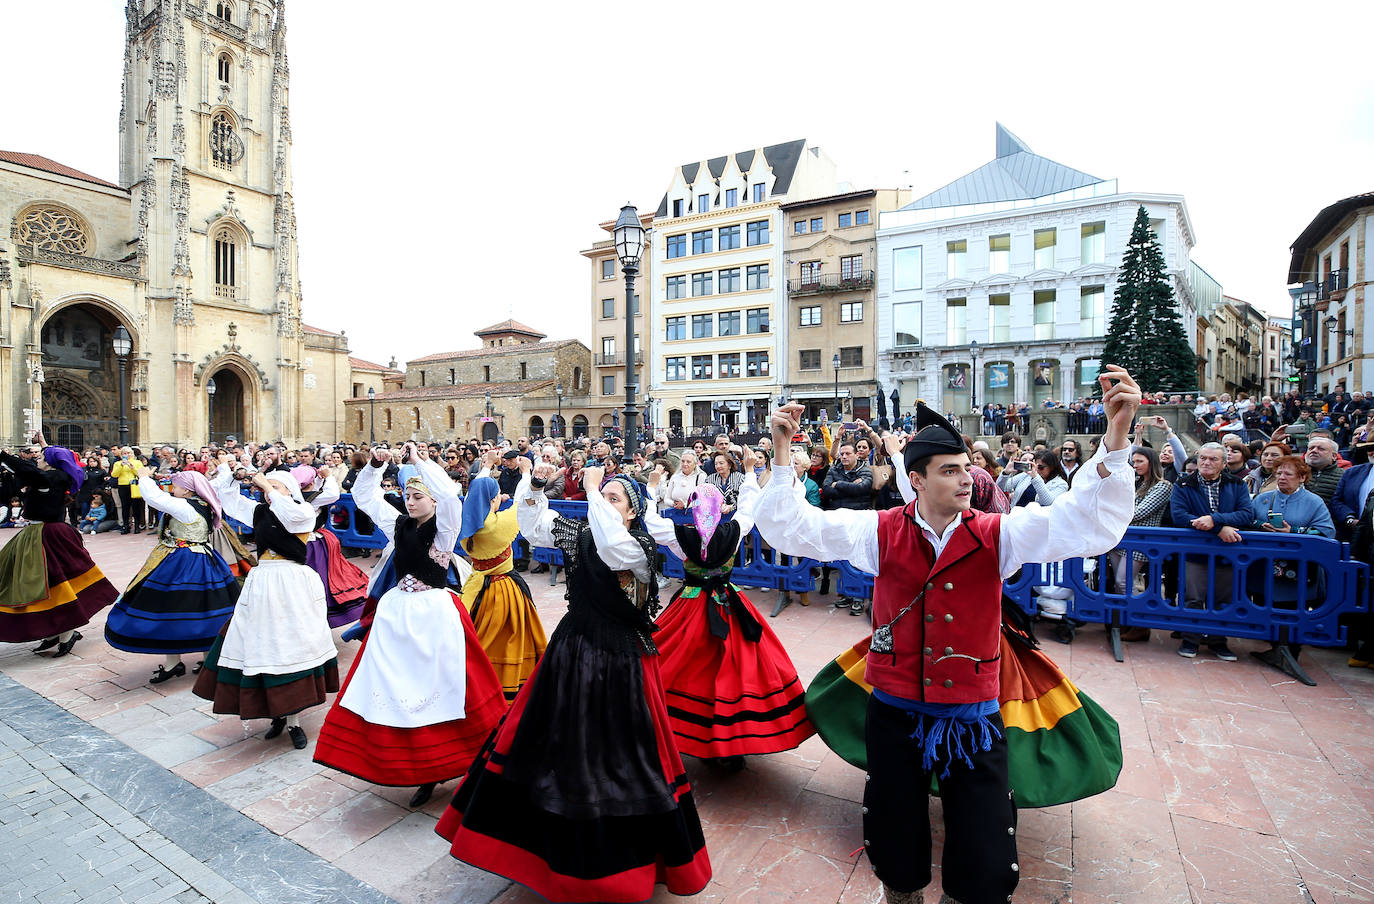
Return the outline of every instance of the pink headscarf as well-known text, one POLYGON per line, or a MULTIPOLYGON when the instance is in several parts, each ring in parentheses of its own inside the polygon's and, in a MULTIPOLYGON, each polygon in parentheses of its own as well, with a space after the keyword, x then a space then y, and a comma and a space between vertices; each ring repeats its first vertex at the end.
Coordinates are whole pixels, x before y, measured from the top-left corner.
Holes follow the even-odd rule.
POLYGON ((299 465, 289 470, 290 475, 297 483, 303 491, 312 487, 317 477, 316 469, 308 465, 299 465))
POLYGON ((701 484, 689 496, 687 504, 692 513, 694 523, 701 537, 701 546, 703 554, 709 545, 710 541, 722 518, 722 509, 725 503, 725 498, 719 489, 711 484, 701 484))
POLYGON ((221 506, 217 495, 206 477, 197 471, 187 470, 173 474, 171 478, 171 484, 193 492, 203 500, 211 509, 212 515, 210 526, 212 530, 220 525, 222 518, 221 506))

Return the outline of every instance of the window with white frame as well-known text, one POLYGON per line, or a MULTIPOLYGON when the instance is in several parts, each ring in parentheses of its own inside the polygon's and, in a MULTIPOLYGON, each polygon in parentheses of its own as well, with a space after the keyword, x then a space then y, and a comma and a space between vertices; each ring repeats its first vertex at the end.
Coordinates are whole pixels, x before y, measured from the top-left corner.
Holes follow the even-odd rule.
POLYGON ((967 240, 957 240, 947 242, 947 278, 952 279, 965 277, 967 270, 967 240))
POLYGON ((1105 264, 1105 222, 1082 223, 1081 230, 1081 264, 1105 264))
POLYGON ((862 270, 863 254, 842 256, 840 259, 840 277, 842 281, 847 281, 861 279, 863 275, 862 270))
POLYGON ((994 294, 989 296, 990 340, 994 342, 1005 342, 1010 340, 1010 294, 994 294))
POLYGON ((922 250, 921 246, 907 247, 893 249, 893 290, 922 289, 922 250))
POLYGON ((1034 268, 1038 270, 1043 269, 1052 269, 1055 265, 1055 248, 1057 237, 1057 230, 1052 228, 1034 231, 1034 268))
POLYGON ((1010 272, 1011 267, 1010 260, 1011 242, 1009 234, 989 236, 989 274, 1005 274, 1010 272))
POLYGON ((616 346, 616 341, 614 337, 602 337, 602 349, 603 363, 614 358, 616 346))
POLYGON ((1034 308, 1034 339, 1039 340, 1054 339, 1056 296, 1056 290, 1040 290, 1033 293, 1034 308))
POLYGON ((1084 286, 1080 291, 1080 336, 1102 336, 1106 334, 1105 286, 1084 286))
POLYGON ((946 301, 946 345, 963 345, 967 343, 967 320, 966 316, 967 308, 967 298, 951 298, 946 301))
POLYGON ((803 286, 814 286, 819 285, 821 278, 821 261, 817 260, 801 262, 799 266, 799 284, 803 286))
POLYGON ((840 304, 840 323, 849 323, 862 322, 863 318, 863 301, 853 301, 840 304))
POLYGON ((921 320, 922 314, 920 302, 906 302, 893 305, 893 321, 894 341, 896 346, 912 346, 921 344, 922 327, 921 320))

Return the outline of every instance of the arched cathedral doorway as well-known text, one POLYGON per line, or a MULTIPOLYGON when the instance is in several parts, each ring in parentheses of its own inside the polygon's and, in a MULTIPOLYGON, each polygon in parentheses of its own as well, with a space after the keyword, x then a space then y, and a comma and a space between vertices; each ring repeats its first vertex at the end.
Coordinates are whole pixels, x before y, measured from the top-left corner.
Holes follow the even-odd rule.
MULTIPOLYGON (((75 304, 60 308, 45 321, 41 330, 41 345, 44 380, 42 388, 42 418, 47 441, 79 451, 99 445, 113 445, 119 441, 120 373, 118 361, 113 351, 113 332, 119 322, 111 313, 94 304, 75 304)), ((138 442, 136 423, 131 411, 126 411, 130 443, 138 442)), ((125 377, 125 405, 129 404, 129 378, 134 358, 131 354, 125 377)))
POLYGON ((234 369, 223 367, 210 375, 215 387, 213 395, 207 394, 207 421, 210 425, 208 441, 223 444, 228 436, 232 436, 241 443, 247 441, 245 435, 245 389, 242 379, 234 369))

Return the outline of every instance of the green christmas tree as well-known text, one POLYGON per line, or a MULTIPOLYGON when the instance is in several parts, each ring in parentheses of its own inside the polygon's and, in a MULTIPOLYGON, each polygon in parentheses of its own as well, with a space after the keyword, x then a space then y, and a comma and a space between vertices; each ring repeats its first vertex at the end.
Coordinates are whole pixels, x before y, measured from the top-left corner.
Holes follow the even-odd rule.
POLYGON ((1165 270, 1165 260, 1157 238, 1151 230, 1147 210, 1140 206, 1123 260, 1121 275, 1115 292, 1112 316, 1103 352, 1103 362, 1126 367, 1145 391, 1187 392, 1196 390, 1196 358, 1185 334, 1171 284, 1165 270))

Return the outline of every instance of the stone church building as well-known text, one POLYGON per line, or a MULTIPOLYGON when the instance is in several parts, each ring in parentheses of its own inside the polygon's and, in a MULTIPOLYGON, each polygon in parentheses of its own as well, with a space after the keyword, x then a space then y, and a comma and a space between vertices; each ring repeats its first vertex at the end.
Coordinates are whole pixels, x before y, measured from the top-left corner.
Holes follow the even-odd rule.
POLYGON ((42 425, 49 441, 79 448, 117 441, 123 412, 130 443, 196 446, 226 437, 294 442, 339 436, 344 402, 359 383, 345 334, 309 327, 303 321, 293 199, 285 4, 276 0, 127 0, 118 182, 110 182, 31 153, 0 151, 0 216, 10 227, 0 231, 0 443, 14 444, 42 425), (115 356, 116 328, 126 329, 133 346, 125 358, 115 356))

